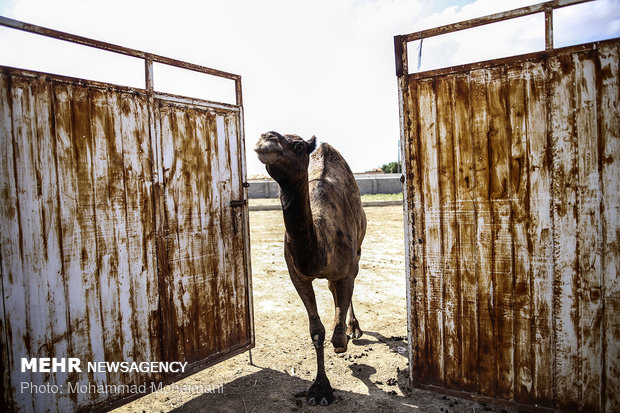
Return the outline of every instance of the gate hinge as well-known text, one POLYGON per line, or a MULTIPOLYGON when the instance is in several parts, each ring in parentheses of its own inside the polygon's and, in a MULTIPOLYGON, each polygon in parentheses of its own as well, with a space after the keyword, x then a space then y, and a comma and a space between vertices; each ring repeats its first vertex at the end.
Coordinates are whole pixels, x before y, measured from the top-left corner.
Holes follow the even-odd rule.
POLYGON ((238 207, 243 206, 247 204, 247 200, 243 199, 244 200, 231 200, 229 204, 230 206, 231 207, 238 207))

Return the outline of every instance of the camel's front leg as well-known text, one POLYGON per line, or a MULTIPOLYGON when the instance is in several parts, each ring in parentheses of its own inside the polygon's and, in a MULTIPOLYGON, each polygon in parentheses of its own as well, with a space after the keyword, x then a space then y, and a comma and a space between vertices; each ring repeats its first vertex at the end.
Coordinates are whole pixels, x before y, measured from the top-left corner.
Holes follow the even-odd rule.
POLYGON ((324 351, 325 329, 318 314, 315 296, 311 281, 303 280, 291 274, 291 279, 307 310, 309 319, 310 335, 316 352, 317 366, 317 374, 314 382, 306 394, 306 399, 310 405, 320 404, 325 406, 331 404, 334 398, 332 388, 325 372, 324 359, 324 351))

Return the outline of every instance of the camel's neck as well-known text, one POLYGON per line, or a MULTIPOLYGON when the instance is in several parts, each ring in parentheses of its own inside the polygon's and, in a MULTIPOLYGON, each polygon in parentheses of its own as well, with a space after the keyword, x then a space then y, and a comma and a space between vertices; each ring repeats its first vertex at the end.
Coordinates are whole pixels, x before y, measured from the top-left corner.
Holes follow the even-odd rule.
POLYGON ((298 185, 285 188, 281 186, 281 200, 286 231, 288 247, 296 265, 303 274, 309 276, 317 275, 325 265, 325 256, 320 247, 315 226, 313 220, 309 197, 309 191, 307 179, 298 185))

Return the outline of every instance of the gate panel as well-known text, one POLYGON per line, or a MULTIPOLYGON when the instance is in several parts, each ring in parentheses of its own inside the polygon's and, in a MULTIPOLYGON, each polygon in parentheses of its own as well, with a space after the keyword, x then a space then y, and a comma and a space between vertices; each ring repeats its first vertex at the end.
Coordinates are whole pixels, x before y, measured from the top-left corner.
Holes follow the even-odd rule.
POLYGON ((516 65, 507 69, 506 78, 508 85, 507 93, 508 105, 507 121, 510 126, 508 133, 512 135, 512 145, 508 152, 509 164, 509 191, 511 195, 510 207, 512 215, 509 219, 509 226, 512 225, 512 244, 514 259, 514 306, 512 314, 513 322, 514 339, 513 344, 514 348, 512 364, 512 371, 514 384, 515 400, 528 401, 531 390, 533 366, 532 359, 533 351, 531 306, 530 267, 530 259, 528 250, 527 227, 528 212, 526 206, 528 184, 527 179, 527 172, 529 165, 527 159, 526 119, 525 78, 526 69, 525 65, 516 65))
POLYGON ((15 410, 71 410, 78 406, 91 406, 101 403, 101 396, 93 392, 67 392, 67 384, 138 384, 148 379, 159 380, 162 376, 87 372, 84 365, 83 373, 20 373, 21 357, 76 357, 83 361, 161 360, 161 344, 152 338, 160 335, 157 282, 152 211, 150 145, 143 118, 146 111, 147 99, 119 91, 91 88, 4 70, 0 76, 2 81, 3 156, 2 175, 6 209, 2 215, 4 311, 8 341, 7 364, 11 366, 10 387, 15 410), (65 391, 57 394, 20 392, 20 383, 63 385, 65 391))
MULTIPOLYGON (((98 299, 100 293, 99 274, 95 274, 97 248, 96 244, 94 188, 92 173, 92 143, 90 133, 90 117, 88 91, 84 88, 61 84, 56 95, 57 106, 49 110, 55 113, 58 135, 57 156, 60 212, 60 227, 59 234, 62 238, 62 256, 66 286, 67 330, 62 334, 68 334, 70 352, 82 360, 95 360, 103 358, 103 336, 101 310, 98 299)), ((90 382, 98 384, 106 384, 105 375, 90 372, 82 375, 74 374, 74 378, 81 386, 90 382)), ((92 402, 93 395, 86 393, 73 394, 73 401, 79 405, 84 405, 92 402)), ((30 351, 14 354, 13 366, 17 365, 20 357, 29 357, 30 351)), ((19 382, 13 381, 15 387, 19 382)))
MULTIPOLYGON (((163 354, 161 338, 153 341, 152 337, 161 337, 162 323, 159 314, 160 297, 158 282, 154 282, 152 274, 158 268, 156 247, 154 239, 156 232, 154 223, 153 186, 152 181, 153 165, 150 141, 148 131, 148 99, 143 96, 120 94, 120 116, 124 165, 124 192, 126 208, 127 253, 129 260, 128 270, 129 280, 123 287, 130 289, 129 311, 132 315, 131 326, 133 341, 133 357, 137 360, 147 360, 150 356, 163 354), (147 325, 141 325, 142 320, 148 320, 147 325)), ((159 375, 152 375, 153 380, 159 379, 159 375)))
POLYGON ((140 396, 216 362, 253 347, 248 215, 246 202, 241 83, 240 76, 221 71, 0 17, 0 25, 143 59, 145 63, 145 90, 9 68, 0 66, 0 226, 0 264, 3 306, 0 319, 0 362, 5 372, 0 388, 7 411, 65 411, 106 409, 140 396), (154 92, 153 85, 153 62, 170 65, 235 81, 236 104, 230 105, 154 92), (22 367, 22 358, 79 359, 81 371, 50 370, 40 371, 22 367), (172 362, 188 364, 184 371, 152 371, 109 365, 113 363, 172 362), (109 364, 103 370, 91 369, 90 362, 109 364))
POLYGON ((529 406, 536 405, 583 411, 614 411, 619 408, 620 380, 620 324, 618 276, 620 187, 618 84, 619 39, 496 61, 403 76, 401 82, 409 248, 411 355, 411 379, 415 384, 476 393, 529 406))
POLYGON ((532 380, 530 398, 521 393, 522 400, 553 400, 553 356, 553 333, 552 313, 553 309, 553 276, 554 272, 553 259, 553 239, 552 234, 553 224, 550 195, 552 182, 551 159, 551 147, 548 138, 548 119, 546 102, 547 86, 544 76, 545 68, 543 62, 526 62, 524 76, 526 81, 525 104, 526 124, 526 158, 527 166, 526 175, 529 181, 526 191, 525 211, 530 213, 525 217, 528 234, 528 251, 530 263, 530 303, 532 326, 533 346, 531 370, 532 380))
POLYGON ((241 108, 164 96, 152 98, 144 91, 0 67, 0 117, 2 121, 0 187, 3 198, 0 225, 0 245, 4 310, 2 314, 2 363, 6 371, 2 391, 7 406, 16 411, 69 411, 109 406, 154 390, 156 382, 170 382, 253 346, 249 271, 247 211, 244 205, 241 108), (94 372, 86 368, 88 362, 176 361, 190 363, 182 374, 114 371, 94 372), (83 372, 21 372, 21 359, 33 357, 79 358, 83 372), (23 391, 23 384, 59 386, 60 392, 23 391), (123 386, 143 384, 146 390, 132 391, 123 386), (157 205, 166 205, 161 214, 156 211, 157 205), (161 166, 163 182, 156 180, 161 166), (150 133, 158 137, 153 147, 150 133), (158 251, 158 238, 165 250, 158 251), (158 161, 152 148, 163 157, 158 161), (157 219, 164 221, 159 232, 157 219), (160 109, 150 108, 155 101, 160 109))
POLYGON ((248 298, 244 285, 246 286, 243 223, 240 211, 231 207, 231 200, 243 197, 238 162, 238 113, 161 102, 158 112, 163 149, 164 193, 167 222, 166 241, 169 274, 166 278, 173 304, 170 310, 175 331, 171 349, 171 358, 203 363, 205 358, 245 346, 251 341, 250 332, 248 298))
POLYGON ((603 341, 603 355, 605 362, 603 366, 603 373, 609 383, 605 383, 603 390, 603 400, 613 400, 615 403, 607 403, 608 411, 619 408, 620 388, 620 322, 618 315, 620 311, 620 231, 618 231, 620 196, 620 163, 617 158, 620 151, 620 103, 618 99, 620 92, 619 82, 620 78, 620 46, 616 44, 599 49, 600 81, 597 85, 597 92, 598 124, 600 135, 605 137, 600 144, 599 149, 600 153, 602 198, 601 218, 602 222, 602 252, 603 286, 602 293, 604 305, 602 321, 603 341))
MULTIPOLYGON (((456 194, 455 213, 457 225, 457 260, 460 282, 457 298, 461 304, 461 324, 457 328, 461 333, 458 352, 461 356, 462 375, 459 380, 464 389, 475 391, 478 385, 477 360, 473 357, 467 356, 470 349, 477 348, 479 339, 476 307, 477 303, 476 294, 464 294, 463 291, 477 291, 476 264, 475 258, 476 250, 476 218, 475 195, 473 188, 475 170, 471 118, 470 107, 471 89, 466 76, 456 76, 454 91, 454 164, 453 168, 457 179, 455 183, 456 194), (462 172, 456 169, 456 165, 461 165, 462 172)), ((454 383, 458 383, 458 375, 454 383)))

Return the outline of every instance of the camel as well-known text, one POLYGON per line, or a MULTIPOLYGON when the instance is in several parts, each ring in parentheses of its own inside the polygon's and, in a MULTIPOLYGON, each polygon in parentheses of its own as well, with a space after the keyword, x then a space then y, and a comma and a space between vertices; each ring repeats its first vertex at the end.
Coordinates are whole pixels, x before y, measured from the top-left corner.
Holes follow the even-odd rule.
POLYGON ((325 372, 324 361, 324 351, 325 329, 319 317, 312 281, 317 278, 326 279, 334 300, 335 312, 331 342, 336 353, 346 352, 349 338, 360 338, 363 333, 355 316, 352 303, 354 281, 358 273, 362 242, 366 232, 366 217, 361 204, 360 193, 350 168, 339 152, 327 143, 322 143, 317 148, 315 135, 307 141, 296 135, 282 135, 273 131, 261 135, 255 149, 259 159, 266 167, 268 174, 280 185, 280 197, 285 225, 284 254, 291 280, 308 312, 310 336, 316 352, 317 374, 314 382, 305 394, 309 405, 329 405, 334 400, 333 391, 325 372))

